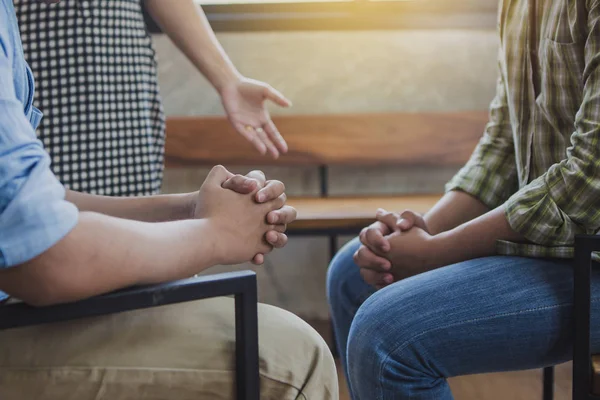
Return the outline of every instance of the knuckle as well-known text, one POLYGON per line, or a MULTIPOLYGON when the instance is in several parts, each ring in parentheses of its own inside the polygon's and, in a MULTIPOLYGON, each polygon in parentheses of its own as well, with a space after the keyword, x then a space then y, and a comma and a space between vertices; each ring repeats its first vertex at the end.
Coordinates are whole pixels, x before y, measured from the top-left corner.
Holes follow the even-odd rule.
POLYGON ((223 173, 227 171, 223 165, 216 165, 211 169, 210 173, 223 173))
POLYGON ((366 261, 367 257, 366 249, 364 246, 359 249, 357 254, 359 259, 363 261, 363 262, 366 261))
POLYGON ((240 184, 244 183, 248 179, 239 175, 236 175, 230 179, 231 182, 236 184, 240 184))
POLYGON ((401 217, 404 218, 411 218, 415 216, 415 213, 413 211, 409 210, 405 210, 401 213, 401 217))
POLYGON ((288 240, 287 235, 286 235, 282 233, 280 234, 279 243, 281 247, 282 247, 286 245, 288 240))
POLYGON ((290 222, 294 220, 295 219, 294 212, 293 210, 286 208, 286 206, 285 205, 282 209, 282 214, 281 223, 285 224, 290 222))
POLYGON ((362 245, 362 246, 366 246, 368 243, 368 239, 366 233, 362 233, 359 238, 362 245))

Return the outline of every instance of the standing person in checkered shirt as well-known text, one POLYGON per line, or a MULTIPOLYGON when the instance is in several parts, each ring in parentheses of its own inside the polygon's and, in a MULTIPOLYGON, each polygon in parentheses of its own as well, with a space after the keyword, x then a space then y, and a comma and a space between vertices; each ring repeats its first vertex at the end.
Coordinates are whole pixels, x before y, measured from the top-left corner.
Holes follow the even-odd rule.
MULTIPOLYGON (((63 184, 70 189, 96 194, 117 196, 150 195, 160 191, 163 173, 165 122, 157 80, 157 68, 151 38, 146 29, 140 0, 69 0, 50 6, 27 0, 15 0, 25 55, 35 74, 37 86, 35 103, 45 114, 37 133, 51 155, 53 171, 63 184)), ((220 94, 228 118, 238 132, 253 144, 262 153, 269 153, 274 157, 287 151, 286 143, 271 120, 265 105, 267 99, 285 108, 291 103, 267 84, 243 77, 235 68, 216 39, 202 10, 190 0, 142 0, 149 13, 220 94)))

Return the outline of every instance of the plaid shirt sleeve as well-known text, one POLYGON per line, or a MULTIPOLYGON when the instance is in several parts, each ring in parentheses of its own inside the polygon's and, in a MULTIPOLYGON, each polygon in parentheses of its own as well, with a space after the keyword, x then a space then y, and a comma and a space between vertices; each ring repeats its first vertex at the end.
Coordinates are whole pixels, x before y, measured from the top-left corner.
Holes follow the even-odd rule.
POLYGON ((495 208, 503 204, 518 188, 518 179, 513 139, 506 95, 506 86, 502 75, 499 60, 499 76, 497 84, 496 95, 490 106, 490 118, 483 135, 466 165, 446 184, 446 191, 458 190, 465 192, 477 198, 491 209, 495 208))
POLYGON ((531 182, 512 196, 505 204, 506 216, 511 227, 534 243, 549 246, 556 246, 573 244, 575 234, 585 233, 592 234, 600 229, 600 45, 600 0, 588 0, 588 31, 584 46, 583 94, 581 104, 575 119, 575 131, 570 138, 572 146, 567 149, 566 159, 550 167, 547 172, 531 182))

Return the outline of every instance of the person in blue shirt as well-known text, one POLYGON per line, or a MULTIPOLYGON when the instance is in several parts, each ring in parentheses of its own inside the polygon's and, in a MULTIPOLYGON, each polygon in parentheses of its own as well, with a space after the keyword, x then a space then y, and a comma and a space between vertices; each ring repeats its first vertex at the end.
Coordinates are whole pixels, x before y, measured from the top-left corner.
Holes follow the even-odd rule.
MULTIPOLYGON (((34 84, 32 74, 24 59, 12 0, 0 0, 0 289, 4 298, 10 296, 35 306, 41 306, 74 301, 133 285, 157 283, 191 276, 217 264, 236 264, 248 261, 261 262, 265 254, 286 244, 285 226, 296 217, 295 209, 285 205, 284 185, 278 181, 267 181, 259 170, 245 176, 233 175, 221 166, 214 167, 197 193, 139 198, 110 198, 67 191, 51 172, 49 157, 34 134, 43 114, 33 106, 34 84)), ((204 399, 233 399, 233 361, 234 321, 231 298, 215 299, 80 321, 0 332, 0 399, 130 399, 135 392, 135 398, 204 399)), ((338 395, 334 362, 324 341, 306 324, 292 314, 261 304, 259 311, 262 394, 265 399, 309 398, 334 400, 338 395)))

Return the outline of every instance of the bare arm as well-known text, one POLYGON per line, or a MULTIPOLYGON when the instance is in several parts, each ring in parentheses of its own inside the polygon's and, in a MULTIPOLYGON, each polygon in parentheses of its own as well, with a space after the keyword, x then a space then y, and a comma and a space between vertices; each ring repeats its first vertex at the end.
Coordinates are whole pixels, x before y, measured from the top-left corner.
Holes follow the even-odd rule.
POLYGON ((425 214, 424 219, 430 233, 433 235, 453 229, 486 213, 490 210, 486 205, 476 198, 462 191, 450 191, 443 196, 430 211, 425 214))
POLYGON ((19 266, 0 270, 0 290, 34 305, 46 305, 74 301, 136 284, 153 283, 188 277, 220 262, 215 251, 215 232, 211 232, 207 220, 191 220, 153 224, 114 218, 94 213, 82 212, 76 227, 66 237, 40 256, 19 266))
POLYGON ((202 9, 191 0, 146 0, 147 9, 149 13, 157 23, 176 45, 211 83, 219 93, 223 87, 230 81, 239 79, 240 75, 222 48, 210 26, 202 9))
POLYGON ((116 218, 96 213, 80 212, 76 226, 66 236, 40 255, 16 265, 0 270, 0 290, 34 305, 45 305, 78 300, 127 286, 146 283, 153 283, 188 277, 216 264, 236 264, 249 261, 258 253, 267 254, 273 249, 264 239, 266 233, 274 228, 266 222, 268 212, 281 209, 285 202, 285 195, 263 204, 257 204, 251 195, 240 194, 222 187, 231 174, 220 166, 213 169, 200 189, 198 207, 203 210, 204 218, 158 223, 149 223, 116 218))
POLYGON ((496 254, 496 241, 503 240, 517 242, 525 240, 523 236, 512 229, 509 224, 505 214, 504 206, 495 209, 447 231, 432 236, 424 230, 418 227, 414 227, 404 232, 397 231, 387 237, 391 246, 388 251, 372 250, 363 245, 355 254, 354 259, 356 264, 360 266, 363 279, 378 288, 384 287, 393 282, 437 268, 472 259, 489 256, 496 254))
POLYGON ((496 241, 503 240, 515 242, 521 242, 526 241, 525 237, 511 228, 506 217, 504 205, 497 208, 452 229, 432 237, 433 252, 437 258, 434 263, 437 266, 449 265, 455 263, 481 257, 491 256, 496 254, 496 241))
MULTIPOLYGON (((139 197, 117 197, 94 195, 68 190, 66 194, 66 200, 76 205, 81 212, 86 211, 95 212, 115 217, 147 222, 163 222, 202 217, 195 212, 197 204, 201 199, 198 191, 189 193, 179 194, 159 195, 139 197)), ((227 172, 227 180, 224 187, 241 194, 249 194, 253 191, 260 188, 256 196, 259 203, 273 200, 283 193, 284 188, 282 183, 278 181, 265 182, 264 175, 258 171, 252 171, 247 176, 235 175, 227 172), (265 196, 262 202, 258 200, 259 193, 265 196)))
POLYGON ((191 0, 145 0, 149 13, 175 44, 210 82, 219 94, 225 111, 230 122, 238 133, 252 143, 261 154, 268 152, 275 158, 288 150, 287 145, 271 118, 266 104, 269 100, 282 107, 288 107, 292 104, 282 94, 266 83, 244 77, 237 70, 221 46, 210 26, 202 9, 191 0))
POLYGON ((87 194, 69 190, 66 195, 66 200, 76 205, 80 211, 91 211, 115 217, 148 222, 164 222, 191 218, 193 211, 193 204, 196 193, 190 194, 162 195, 142 197, 117 197, 103 196, 87 194))

